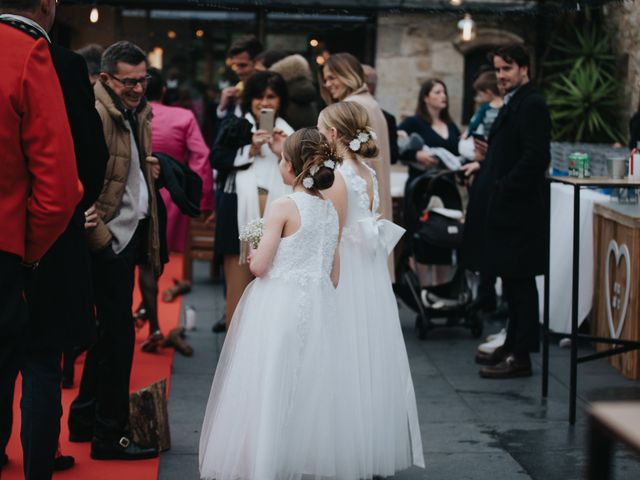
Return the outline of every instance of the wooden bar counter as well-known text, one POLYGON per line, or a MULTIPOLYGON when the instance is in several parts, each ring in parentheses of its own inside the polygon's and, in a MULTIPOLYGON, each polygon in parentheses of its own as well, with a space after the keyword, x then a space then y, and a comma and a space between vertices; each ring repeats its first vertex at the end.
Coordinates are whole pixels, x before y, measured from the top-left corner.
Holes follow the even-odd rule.
MULTIPOLYGON (((595 280, 592 329, 595 336, 637 341, 640 339, 640 205, 623 205, 612 201, 607 203, 594 205, 594 252, 595 280)), ((640 351, 636 350, 609 357, 609 362, 623 373, 625 377, 632 379, 640 379, 640 351)), ((601 352, 614 346, 596 342, 596 349, 601 352)))

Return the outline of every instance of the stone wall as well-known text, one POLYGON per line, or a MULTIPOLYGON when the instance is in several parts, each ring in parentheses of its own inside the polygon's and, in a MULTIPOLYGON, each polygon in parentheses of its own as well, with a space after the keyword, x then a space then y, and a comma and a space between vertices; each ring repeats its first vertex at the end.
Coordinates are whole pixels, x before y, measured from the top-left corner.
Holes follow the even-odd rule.
POLYGON ((378 23, 376 58, 376 69, 378 73, 378 87, 376 95, 382 107, 400 118, 406 115, 411 115, 415 110, 420 84, 429 77, 438 77, 447 84, 450 100, 450 112, 455 122, 459 123, 461 119, 464 90, 464 82, 465 54, 476 48, 516 42, 530 43, 535 37, 535 23, 530 16, 503 17, 487 15, 474 17, 477 27, 477 37, 470 42, 462 42, 457 24, 462 16, 453 13, 407 14, 385 13, 379 16, 378 23))
MULTIPOLYGON (((617 56, 619 78, 623 83, 622 102, 625 119, 630 118, 637 108, 640 100, 640 47, 640 1, 626 0, 625 1, 611 4, 605 7, 605 17, 609 25, 612 36, 613 49, 617 56)), ((624 134, 629 134, 627 129, 624 134)))

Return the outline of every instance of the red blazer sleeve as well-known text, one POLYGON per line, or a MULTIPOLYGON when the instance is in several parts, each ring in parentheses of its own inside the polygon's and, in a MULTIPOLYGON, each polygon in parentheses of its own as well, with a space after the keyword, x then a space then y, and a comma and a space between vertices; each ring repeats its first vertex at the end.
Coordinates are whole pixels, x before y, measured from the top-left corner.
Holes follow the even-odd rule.
POLYGON ((205 142, 195 117, 190 111, 189 114, 189 120, 186 133, 186 138, 187 148, 189 152, 188 162, 188 166, 200 176, 202 180, 202 194, 200 207, 202 211, 209 211, 213 210, 213 172, 209 160, 209 149, 205 142))
POLYGON ((48 44, 42 39, 36 42, 25 65, 22 81, 21 104, 22 117, 21 132, 22 145, 28 168, 31 175, 31 194, 28 200, 25 251, 24 261, 29 263, 39 260, 66 228, 72 215, 82 196, 83 190, 78 178, 73 143, 60 85, 51 60, 48 44))

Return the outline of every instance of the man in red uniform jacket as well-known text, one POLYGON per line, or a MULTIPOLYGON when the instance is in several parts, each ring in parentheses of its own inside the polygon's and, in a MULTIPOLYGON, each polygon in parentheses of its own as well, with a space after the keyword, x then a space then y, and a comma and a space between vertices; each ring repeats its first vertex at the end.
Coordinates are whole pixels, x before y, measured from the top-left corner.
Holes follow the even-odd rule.
MULTIPOLYGON (((4 390, 12 379, 19 364, 18 359, 26 317, 23 295, 24 281, 28 268, 36 268, 39 260, 68 225, 75 208, 82 196, 83 190, 78 178, 73 143, 59 81, 53 66, 47 41, 27 27, 21 29, 0 21, 0 44, 9 46, 0 55, 3 73, 0 77, 0 144, 2 148, 0 159, 0 267, 0 389, 4 390)), ((55 0, 26 0, 49 12, 52 20, 55 10, 55 0)), ((32 373, 23 371, 23 391, 27 392, 34 387, 32 373)), ((23 397, 23 409, 31 409, 33 398, 27 395, 23 397)))

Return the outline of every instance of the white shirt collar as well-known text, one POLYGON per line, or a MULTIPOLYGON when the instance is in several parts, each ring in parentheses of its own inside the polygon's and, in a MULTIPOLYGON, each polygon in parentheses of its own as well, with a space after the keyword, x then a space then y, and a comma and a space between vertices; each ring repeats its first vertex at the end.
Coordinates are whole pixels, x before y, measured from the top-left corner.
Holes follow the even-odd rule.
POLYGON ((505 105, 509 103, 509 102, 515 94, 521 87, 522 86, 519 86, 505 95, 503 99, 503 101, 505 105))
POLYGON ((49 43, 52 43, 50 38, 48 34, 41 25, 31 19, 20 15, 8 14, 1 14, 0 18, 9 20, 13 20, 28 24, 42 33, 49 43))

